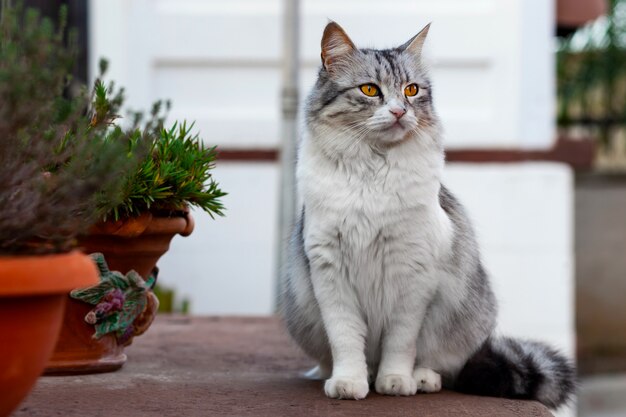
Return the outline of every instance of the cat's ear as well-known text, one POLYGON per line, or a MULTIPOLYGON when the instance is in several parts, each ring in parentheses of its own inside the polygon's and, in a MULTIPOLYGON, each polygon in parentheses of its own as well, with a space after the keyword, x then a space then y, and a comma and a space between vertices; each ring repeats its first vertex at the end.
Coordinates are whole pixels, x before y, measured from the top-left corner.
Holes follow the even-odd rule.
POLYGON ((421 55, 422 49, 428 34, 431 23, 428 23, 418 34, 413 37, 399 48, 400 49, 411 53, 418 57, 421 55))
POLYGON ((353 43, 343 29, 338 24, 332 21, 326 25, 321 42, 321 58, 324 68, 329 71, 331 70, 333 65, 349 55, 356 49, 353 43))

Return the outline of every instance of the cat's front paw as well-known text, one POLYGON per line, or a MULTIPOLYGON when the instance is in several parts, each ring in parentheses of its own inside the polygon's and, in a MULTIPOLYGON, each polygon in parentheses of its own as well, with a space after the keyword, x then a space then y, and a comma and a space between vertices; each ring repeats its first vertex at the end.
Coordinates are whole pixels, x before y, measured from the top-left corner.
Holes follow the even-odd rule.
POLYGON ((440 391, 442 387, 441 376, 433 370, 426 368, 416 368, 414 372, 413 376, 417 385, 417 391, 427 393, 432 393, 440 391))
POLYGON ((416 394, 417 390, 417 385, 413 377, 409 375, 391 374, 387 375, 379 375, 376 380, 375 387, 377 393, 385 395, 408 396, 416 394))
POLYGON ((325 382, 325 392, 328 397, 339 399, 351 399, 358 400, 363 399, 367 396, 369 389, 368 379, 364 378, 345 376, 334 376, 325 382))

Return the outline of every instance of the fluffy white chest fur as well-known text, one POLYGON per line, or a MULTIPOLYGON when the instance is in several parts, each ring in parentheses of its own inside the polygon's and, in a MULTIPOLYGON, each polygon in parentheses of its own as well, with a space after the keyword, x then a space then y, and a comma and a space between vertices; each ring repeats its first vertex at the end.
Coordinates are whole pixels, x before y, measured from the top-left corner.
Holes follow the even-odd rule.
POLYGON ((339 309, 346 303, 355 305, 367 324, 365 331, 367 361, 372 369, 380 360, 381 339, 387 324, 416 309, 415 304, 428 303, 437 288, 442 255, 449 252, 452 233, 451 221, 438 203, 442 162, 435 150, 429 155, 428 149, 411 142, 400 144, 383 152, 367 147, 359 147, 352 156, 331 159, 313 144, 305 139, 302 145, 298 167, 298 183, 306 214, 303 233, 305 249, 313 267, 336 271, 327 276, 328 282, 320 282, 320 292, 333 292, 340 300, 335 307, 339 309))

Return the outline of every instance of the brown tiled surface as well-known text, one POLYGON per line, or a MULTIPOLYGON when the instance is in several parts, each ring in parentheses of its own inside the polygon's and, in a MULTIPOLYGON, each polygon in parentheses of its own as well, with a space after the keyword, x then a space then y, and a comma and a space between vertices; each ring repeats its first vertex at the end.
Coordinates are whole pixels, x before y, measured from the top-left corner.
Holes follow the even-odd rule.
POLYGON ((128 362, 119 372, 107 374, 65 377, 42 377, 29 397, 19 408, 14 417, 62 416, 66 417, 207 416, 428 416, 436 417, 485 416, 551 416, 549 412, 537 402, 467 396, 449 392, 434 394, 420 394, 413 397, 385 397, 372 394, 364 401, 348 401, 330 400, 323 395, 321 382, 304 380, 299 373, 314 364, 296 349, 276 319, 266 318, 194 318, 159 316, 151 329, 128 349, 128 362))

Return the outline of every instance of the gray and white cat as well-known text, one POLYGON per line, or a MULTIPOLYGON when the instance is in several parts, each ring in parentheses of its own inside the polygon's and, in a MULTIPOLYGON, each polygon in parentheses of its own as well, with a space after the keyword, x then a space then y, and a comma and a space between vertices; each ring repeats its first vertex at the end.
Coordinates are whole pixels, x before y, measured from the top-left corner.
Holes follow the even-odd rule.
POLYGON ((428 26, 401 47, 387 50, 357 49, 340 26, 331 21, 324 31, 322 42, 322 64, 317 81, 306 103, 304 129, 297 162, 297 178, 300 214, 290 246, 290 256, 285 269, 281 302, 288 331, 305 352, 320 363, 310 374, 325 379, 325 393, 331 398, 364 399, 372 383, 379 394, 402 395, 439 391, 442 386, 473 394, 535 399, 553 408, 565 403, 574 389, 574 367, 565 357, 543 344, 493 336, 497 308, 487 275, 482 265, 472 226, 462 206, 441 183, 444 155, 440 123, 433 107, 431 82, 420 56, 428 31, 428 26))

